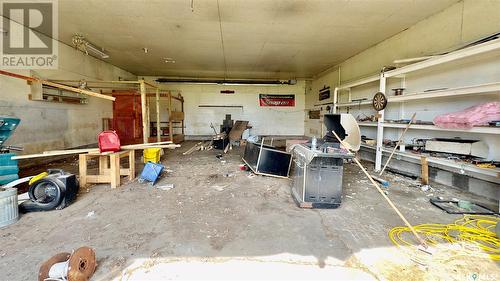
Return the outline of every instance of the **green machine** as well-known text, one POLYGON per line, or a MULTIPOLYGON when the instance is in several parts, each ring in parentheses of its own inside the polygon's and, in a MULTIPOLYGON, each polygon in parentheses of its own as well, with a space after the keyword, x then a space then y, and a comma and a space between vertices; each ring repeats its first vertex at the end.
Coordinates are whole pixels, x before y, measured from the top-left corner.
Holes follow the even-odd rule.
POLYGON ((0 116, 0 185, 3 185, 13 181, 19 178, 18 175, 19 170, 17 160, 11 160, 11 156, 12 157, 16 155, 10 151, 20 151, 23 149, 21 147, 13 146, 4 146, 5 141, 9 138, 20 123, 20 119, 13 117, 8 117, 0 116))

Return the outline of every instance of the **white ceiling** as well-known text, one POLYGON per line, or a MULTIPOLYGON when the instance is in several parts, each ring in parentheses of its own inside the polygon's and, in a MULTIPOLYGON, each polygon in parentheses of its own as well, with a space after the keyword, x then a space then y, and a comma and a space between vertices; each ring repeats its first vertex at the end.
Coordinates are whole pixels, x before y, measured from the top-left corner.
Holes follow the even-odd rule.
POLYGON ((218 0, 194 0, 194 11, 191 10, 191 0, 59 0, 59 39, 69 44, 73 35, 78 32, 97 45, 105 48, 111 58, 105 60, 138 75, 228 78, 308 78, 328 68, 436 13, 459 1, 457 0, 218 0), (176 60, 175 64, 163 62, 166 56, 176 60), (150 50, 146 55, 142 50, 143 46, 150 50))

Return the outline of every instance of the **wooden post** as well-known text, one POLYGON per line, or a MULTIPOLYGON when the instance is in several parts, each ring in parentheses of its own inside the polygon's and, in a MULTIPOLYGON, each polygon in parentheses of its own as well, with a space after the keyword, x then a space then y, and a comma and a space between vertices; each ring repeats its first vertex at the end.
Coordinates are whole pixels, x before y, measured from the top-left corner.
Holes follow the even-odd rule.
POLYGON ((106 156, 99 156, 99 174, 106 174, 109 169, 109 164, 108 157, 106 156))
POLYGON ((79 184, 80 192, 87 184, 87 163, 86 154, 80 154, 79 157, 79 184))
POLYGON ((421 156, 421 183, 424 185, 428 185, 429 181, 428 166, 428 161, 426 156, 421 156))
MULTIPOLYGON (((184 139, 184 129, 185 123, 184 118, 185 120, 185 114, 183 114, 183 117, 181 123, 181 131, 183 139, 184 139)), ((181 105, 181 112, 185 113, 184 112, 184 99, 182 99, 184 98, 180 99, 181 105)))
POLYGON ((157 138, 157 142, 160 142, 161 140, 160 127, 160 99, 159 88, 157 88, 156 91, 156 124, 157 138))
POLYGON ((34 77, 25 76, 18 74, 13 73, 2 70, 0 70, 0 74, 29 81, 34 82, 38 82, 42 84, 61 89, 87 95, 89 96, 115 101, 115 97, 105 95, 82 89, 61 84, 48 81, 44 80, 34 77))
POLYGON ((143 79, 139 81, 140 83, 141 104, 142 123, 143 129, 142 131, 143 135, 143 143, 148 143, 148 136, 149 138, 148 131, 148 127, 147 123, 148 121, 146 99, 146 89, 145 82, 143 79))
POLYGON ((172 95, 170 91, 169 90, 168 97, 168 105, 169 123, 169 131, 170 141, 174 142, 173 133, 173 129, 172 114, 171 116, 172 110, 172 95))
POLYGON ((111 188, 115 188, 120 185, 120 160, 119 153, 113 153, 109 155, 110 159, 110 182, 111 188))
MULTIPOLYGON (((377 112, 378 117, 377 120, 377 137, 376 148, 375 163, 375 167, 374 171, 377 172, 381 171, 382 166, 383 146, 384 122, 385 110, 382 110, 377 112)), ((382 92, 384 95, 386 91, 386 76, 385 78, 383 71, 380 75, 379 86, 379 92, 382 92)))
POLYGON ((130 150, 129 153, 129 180, 132 181, 135 177, 135 150, 130 150))

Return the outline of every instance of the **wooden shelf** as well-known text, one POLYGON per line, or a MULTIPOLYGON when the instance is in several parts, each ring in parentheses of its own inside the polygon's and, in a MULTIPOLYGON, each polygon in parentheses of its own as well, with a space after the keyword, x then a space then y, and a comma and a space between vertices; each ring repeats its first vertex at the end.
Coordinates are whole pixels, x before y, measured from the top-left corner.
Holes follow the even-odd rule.
MULTIPOLYGON (((388 103, 395 103, 414 100, 437 98, 449 97, 458 96, 475 95, 484 94, 500 94, 500 82, 493 83, 481 84, 476 85, 454 88, 432 91, 411 93, 399 96, 387 96, 388 103)), ((338 103, 336 107, 351 107, 365 105, 371 105, 373 101, 369 100, 366 100, 358 102, 338 103)))
MULTIPOLYGON (((500 177, 500 168, 481 168, 469 163, 463 162, 459 162, 451 160, 435 157, 430 156, 426 153, 418 154, 416 153, 396 151, 395 154, 396 155, 413 159, 419 162, 421 156, 427 156, 428 162, 433 164, 442 165, 451 168, 461 170, 468 172, 476 173, 484 176, 496 178, 500 177)), ((377 148, 374 146, 368 145, 364 143, 361 143, 361 147, 375 150, 377 148)), ((391 153, 394 148, 389 148, 383 147, 382 151, 386 153, 391 153)))
MULTIPOLYGON (((459 132, 470 133, 494 134, 500 134, 500 128, 496 127, 480 126, 469 129, 457 129, 441 128, 434 125, 412 124, 409 129, 443 131, 459 132)), ((383 123, 383 128, 399 128, 404 129, 407 124, 403 123, 383 123)), ((377 122, 358 122, 359 126, 366 127, 377 127, 377 122)))
POLYGON ((358 122, 358 125, 362 127, 377 127, 377 123, 375 122, 358 122))
MULTIPOLYGON (((500 49, 500 39, 496 39, 491 41, 466 48, 435 57, 419 62, 398 68, 384 73, 386 78, 399 76, 408 73, 431 67, 437 65, 469 57, 480 54, 489 52, 500 49)), ((337 87, 338 90, 343 90, 373 82, 378 81, 380 76, 377 74, 349 82, 346 83, 337 87)))
POLYGON ((481 84, 463 87, 446 89, 426 92, 411 93, 399 96, 388 96, 388 102, 401 102, 405 101, 414 100, 436 98, 449 97, 456 96, 473 95, 491 93, 495 93, 500 94, 500 82, 494 82, 496 83, 481 84))
POLYGON ((364 105, 371 105, 372 103, 372 101, 370 100, 367 100, 363 101, 353 102, 343 103, 339 103, 335 106, 340 107, 352 107, 364 105))
POLYGON ((380 79, 380 75, 379 74, 375 74, 377 75, 374 75, 363 78, 349 82, 339 86, 338 89, 339 90, 343 90, 369 83, 378 81, 380 79))
POLYGON ((472 46, 445 54, 438 56, 419 62, 415 63, 392 70, 384 73, 384 76, 388 78, 390 77, 394 77, 408 73, 428 68, 434 66, 458 60, 481 54, 486 53, 500 49, 500 39, 496 39, 490 41, 472 46))

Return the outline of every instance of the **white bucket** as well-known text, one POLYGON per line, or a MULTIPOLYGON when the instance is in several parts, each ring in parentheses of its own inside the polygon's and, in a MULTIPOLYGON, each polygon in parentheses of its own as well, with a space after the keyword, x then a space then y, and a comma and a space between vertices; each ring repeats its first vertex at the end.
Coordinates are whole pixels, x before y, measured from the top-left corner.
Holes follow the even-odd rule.
POLYGON ((15 222, 19 219, 18 204, 17 189, 13 188, 4 188, 0 187, 0 228, 7 226, 15 222))

